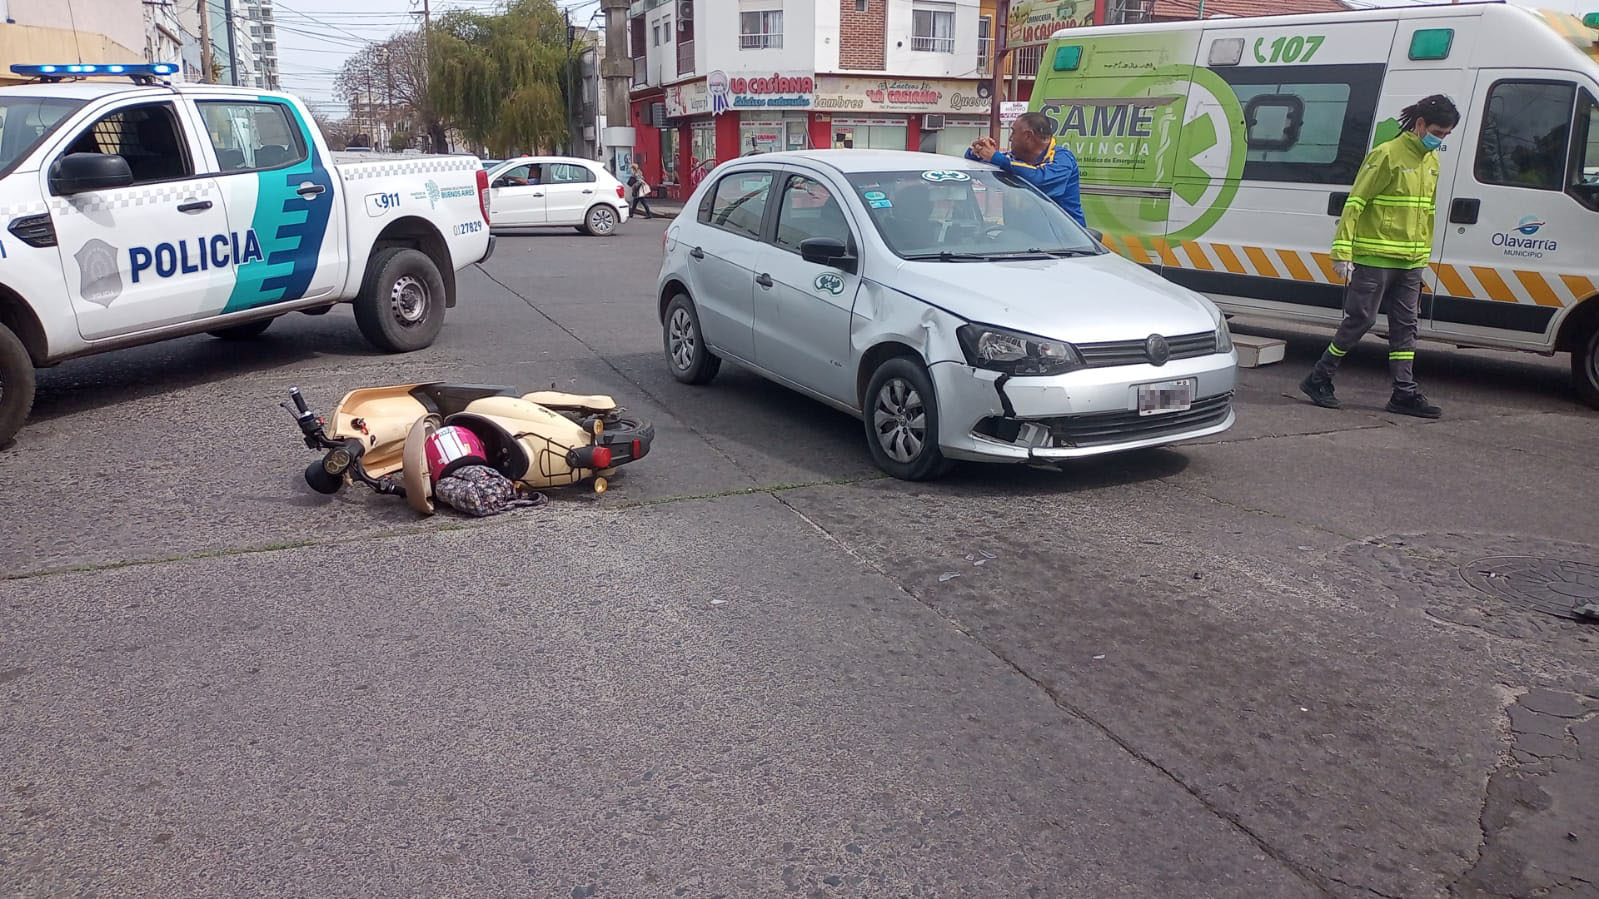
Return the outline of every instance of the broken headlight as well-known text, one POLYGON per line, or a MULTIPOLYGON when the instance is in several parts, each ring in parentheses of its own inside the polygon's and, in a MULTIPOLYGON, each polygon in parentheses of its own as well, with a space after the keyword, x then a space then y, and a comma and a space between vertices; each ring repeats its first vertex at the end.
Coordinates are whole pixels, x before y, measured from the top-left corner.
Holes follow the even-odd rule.
POLYGON ((1083 367, 1083 361, 1075 348, 1069 343, 985 325, 968 324, 960 327, 956 333, 968 363, 974 366, 1020 376, 1061 374, 1083 367))

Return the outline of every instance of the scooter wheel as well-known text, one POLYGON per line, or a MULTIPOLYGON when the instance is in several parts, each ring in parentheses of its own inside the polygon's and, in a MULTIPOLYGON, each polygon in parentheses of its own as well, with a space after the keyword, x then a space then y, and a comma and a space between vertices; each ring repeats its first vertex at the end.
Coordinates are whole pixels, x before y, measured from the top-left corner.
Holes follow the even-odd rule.
POLYGON ((319 493, 329 495, 337 493, 343 486, 345 482, 343 474, 336 475, 329 473, 324 466, 324 461, 319 459, 307 466, 304 475, 307 484, 315 491, 319 493))

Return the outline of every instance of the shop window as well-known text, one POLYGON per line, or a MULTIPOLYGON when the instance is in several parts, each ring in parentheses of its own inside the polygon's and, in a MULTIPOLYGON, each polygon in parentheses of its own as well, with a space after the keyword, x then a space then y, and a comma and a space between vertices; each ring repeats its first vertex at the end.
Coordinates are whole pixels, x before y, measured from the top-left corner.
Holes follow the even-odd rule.
POLYGON ((1478 181, 1487 184, 1560 191, 1565 185, 1566 163, 1571 126, 1575 87, 1571 83, 1540 81, 1502 81, 1494 84, 1489 92, 1475 160, 1475 174, 1478 181))
POLYGON ((1212 69, 1230 83, 1244 112, 1246 131, 1244 180, 1336 184, 1351 184, 1369 148, 1383 73, 1382 64, 1361 65, 1230 67, 1212 69))
POLYGON ((955 10, 953 5, 919 3, 912 9, 912 51, 954 53, 955 10))
POLYGON ((699 211, 700 221, 745 237, 759 239, 763 219, 773 176, 768 172, 738 172, 721 178, 708 194, 699 211))

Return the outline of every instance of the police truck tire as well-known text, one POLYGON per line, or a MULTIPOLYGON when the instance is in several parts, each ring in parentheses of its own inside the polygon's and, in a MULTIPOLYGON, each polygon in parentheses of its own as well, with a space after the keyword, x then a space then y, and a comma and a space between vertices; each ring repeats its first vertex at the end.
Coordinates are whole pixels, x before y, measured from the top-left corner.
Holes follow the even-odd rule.
POLYGON ((24 423, 32 407, 35 389, 35 373, 32 361, 25 347, 9 329, 0 324, 0 447, 6 446, 24 423))
POLYGON ((207 332, 212 336, 223 340, 236 341, 252 339, 263 334, 275 319, 275 316, 242 324, 214 330, 207 332))
POLYGON ((354 302, 355 317, 362 335, 377 348, 389 352, 409 352, 426 347, 433 343, 442 327, 445 311, 446 292, 443 280, 431 258, 418 250, 392 247, 378 252, 369 266, 367 278, 360 295, 354 302))
POLYGON ((1578 345, 1571 352, 1571 364, 1573 383, 1579 398, 1590 407, 1599 408, 1599 318, 1590 316, 1587 327, 1580 337, 1578 345))

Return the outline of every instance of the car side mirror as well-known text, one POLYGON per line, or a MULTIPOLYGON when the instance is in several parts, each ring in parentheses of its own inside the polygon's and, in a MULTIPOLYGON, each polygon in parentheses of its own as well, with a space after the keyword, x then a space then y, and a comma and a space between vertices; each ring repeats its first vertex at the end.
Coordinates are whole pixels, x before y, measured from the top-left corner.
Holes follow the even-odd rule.
POLYGON ((1090 227, 1086 229, 1090 236, 1098 243, 1103 243, 1103 233, 1101 230, 1090 227))
POLYGON ((799 247, 801 256, 805 261, 851 272, 855 271, 856 258, 852 255, 846 243, 834 238, 811 238, 801 241, 799 247))
POLYGON ((51 192, 56 195, 67 196, 90 191, 125 187, 133 184, 133 175, 126 159, 119 155, 94 153, 72 153, 57 159, 50 168, 48 181, 51 192))

